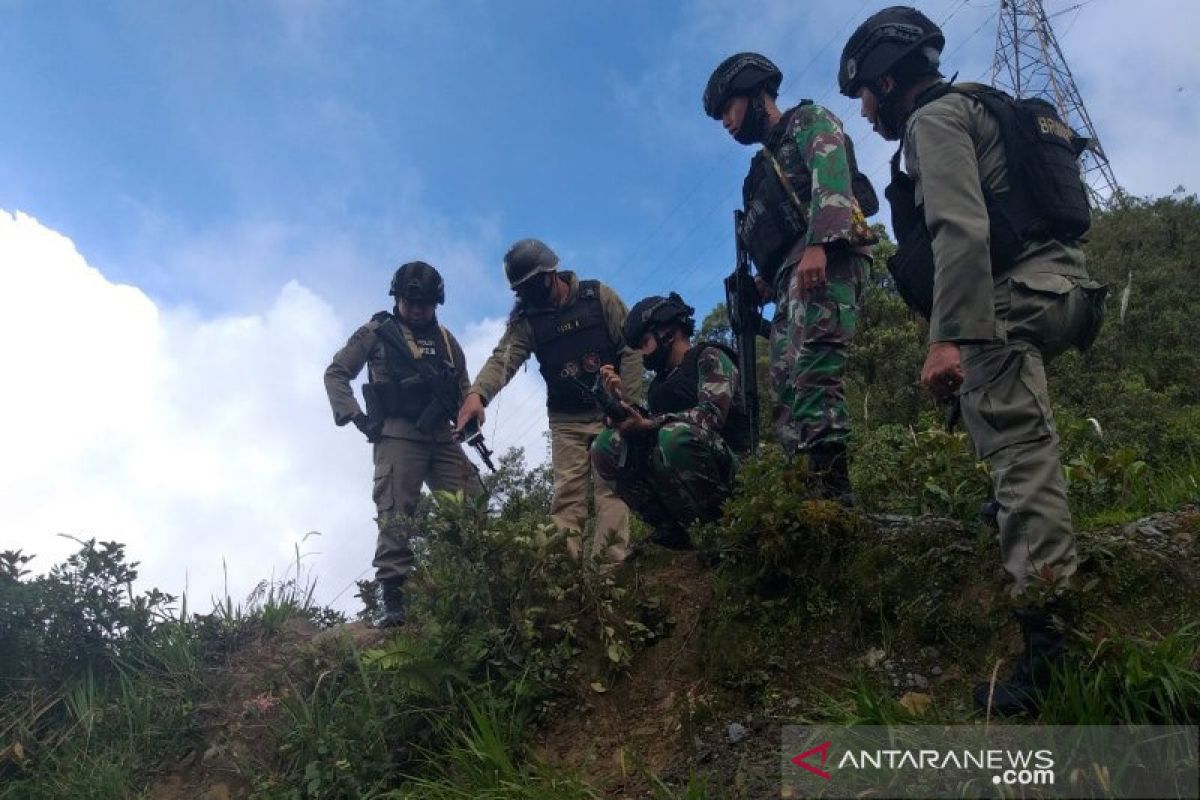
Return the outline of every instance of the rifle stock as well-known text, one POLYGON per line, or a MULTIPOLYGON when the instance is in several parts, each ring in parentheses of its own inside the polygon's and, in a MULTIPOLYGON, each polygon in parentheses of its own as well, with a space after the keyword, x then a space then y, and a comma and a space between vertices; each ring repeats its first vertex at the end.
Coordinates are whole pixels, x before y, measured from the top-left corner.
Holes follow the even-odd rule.
POLYGON ((759 438, 759 398, 757 378, 756 340, 764 327, 758 290, 750 270, 750 260, 741 236, 744 213, 740 210, 734 210, 734 219, 736 266, 732 274, 725 278, 726 308, 730 324, 737 345, 739 379, 751 421, 751 450, 756 449, 759 438))

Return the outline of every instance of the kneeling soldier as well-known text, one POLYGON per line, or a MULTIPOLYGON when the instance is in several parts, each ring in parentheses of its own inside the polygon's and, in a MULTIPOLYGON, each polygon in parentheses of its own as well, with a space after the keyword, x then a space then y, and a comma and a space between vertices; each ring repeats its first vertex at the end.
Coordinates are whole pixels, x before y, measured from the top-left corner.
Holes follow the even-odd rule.
POLYGON ((324 380, 337 426, 353 423, 373 445, 375 463, 373 497, 377 508, 379 532, 373 565, 382 591, 383 613, 380 628, 404 624, 403 586, 412 570, 413 557, 408 540, 414 528, 413 516, 423 483, 433 490, 462 491, 471 497, 483 489, 478 473, 453 437, 452 421, 468 384, 465 356, 457 340, 436 321, 436 305, 444 303, 444 283, 438 271, 424 261, 406 263, 394 273, 389 294, 397 299, 392 314, 382 310, 352 335, 326 370, 324 380), (367 366, 370 381, 362 388, 368 412, 364 415, 349 384, 367 366))
POLYGON ((738 384, 735 353, 723 344, 711 342, 692 343, 694 309, 684 303, 677 293, 668 297, 654 296, 641 300, 630 311, 623 328, 625 342, 640 350, 645 367, 656 374, 648 391, 649 414, 625 402, 621 380, 610 366, 600 370, 605 389, 619 400, 624 419, 613 419, 591 446, 592 466, 637 515, 655 528, 650 541, 676 549, 691 547, 686 527, 694 521, 710 521, 718 518, 724 500, 732 493, 738 455, 746 454, 750 446, 750 418, 738 384))

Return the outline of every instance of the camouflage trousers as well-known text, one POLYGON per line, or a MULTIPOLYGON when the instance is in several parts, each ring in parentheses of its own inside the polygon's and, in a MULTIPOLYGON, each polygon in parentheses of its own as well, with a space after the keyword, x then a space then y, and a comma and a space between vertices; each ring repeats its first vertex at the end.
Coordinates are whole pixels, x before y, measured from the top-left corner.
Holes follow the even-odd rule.
POLYGON ((868 257, 852 251, 842 251, 829 256, 826 270, 826 286, 820 293, 803 298, 790 286, 796 268, 784 269, 776 278, 776 308, 770 335, 770 361, 772 414, 777 440, 788 455, 806 451, 820 442, 845 441, 849 432, 849 419, 846 405, 844 379, 850 344, 857 327, 863 293, 870 263, 868 257))
POLYGON ((708 521, 719 517, 722 505, 733 490, 737 459, 721 436, 705 428, 682 421, 665 423, 653 436, 628 437, 611 428, 606 428, 591 445, 591 460, 595 471, 642 520, 653 526, 679 524, 685 526, 697 520, 708 521))

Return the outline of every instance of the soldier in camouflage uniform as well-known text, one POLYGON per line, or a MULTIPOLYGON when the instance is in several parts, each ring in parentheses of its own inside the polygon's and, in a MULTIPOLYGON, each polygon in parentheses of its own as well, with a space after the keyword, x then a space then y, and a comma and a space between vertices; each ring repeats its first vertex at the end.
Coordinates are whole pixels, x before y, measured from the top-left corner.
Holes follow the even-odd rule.
POLYGON ((744 221, 739 236, 757 268, 760 289, 776 303, 770 338, 772 405, 776 436, 787 454, 806 453, 820 492, 826 497, 852 504, 846 443, 850 431, 843 382, 849 346, 857 325, 863 292, 870 268, 870 246, 877 240, 864 218, 878 208, 871 182, 857 170, 853 146, 839 119, 828 110, 807 100, 784 112, 775 104, 782 75, 774 64, 757 53, 739 53, 725 60, 713 73, 704 92, 704 109, 742 145, 761 145, 743 185, 744 221))
POLYGON ((945 39, 940 28, 915 8, 899 6, 878 11, 856 30, 843 49, 838 78, 843 95, 861 100, 861 113, 883 138, 902 143, 892 162, 892 184, 887 188, 899 250, 888 264, 902 297, 929 319, 929 347, 920 380, 936 397, 957 402, 979 458, 988 462, 997 504, 1001 558, 1010 576, 1026 651, 1011 679, 976 688, 976 705, 1005 715, 1034 710, 1064 652, 1063 625, 1071 616, 1069 581, 1079 564, 1043 363, 1073 346, 1085 349, 1100 331, 1105 288, 1089 277, 1079 239, 1090 223, 1086 189, 1081 179, 1072 135, 1051 105, 1020 105, 990 87, 974 84, 948 85, 938 70, 945 39), (1017 136, 1027 125, 1045 134, 1032 140, 1017 136))
POLYGON ((674 292, 667 297, 653 296, 639 301, 631 310, 623 328, 626 342, 639 346, 645 368, 656 373, 647 395, 648 414, 627 402, 621 379, 610 366, 600 370, 607 392, 619 399, 627 416, 619 422, 611 419, 590 448, 593 468, 642 519, 655 528, 649 540, 662 546, 679 549, 691 547, 686 528, 691 522, 716 520, 725 499, 733 492, 737 456, 749 450, 750 420, 738 383, 735 354, 723 344, 704 342, 692 346, 693 310, 674 292))
POLYGON ((436 305, 444 303, 444 283, 434 267, 419 261, 403 265, 395 272, 389 293, 397 299, 392 313, 381 311, 352 335, 325 371, 324 381, 337 426, 353 423, 373 445, 374 469, 373 497, 377 509, 378 537, 374 562, 383 602, 382 628, 404 624, 403 587, 414 566, 408 538, 414 533, 412 517, 423 483, 435 490, 461 491, 470 496, 484 490, 478 474, 453 437, 451 418, 468 384, 465 357, 457 339, 436 321, 436 305), (366 365, 370 379, 363 389, 368 412, 364 414, 350 385, 366 365))

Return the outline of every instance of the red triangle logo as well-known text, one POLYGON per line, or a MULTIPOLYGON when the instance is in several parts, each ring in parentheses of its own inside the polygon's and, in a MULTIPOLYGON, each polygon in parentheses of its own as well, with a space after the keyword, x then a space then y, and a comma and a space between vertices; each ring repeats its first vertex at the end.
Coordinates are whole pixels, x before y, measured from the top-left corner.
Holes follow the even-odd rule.
POLYGON ((822 744, 806 751, 792 758, 791 762, 797 766, 827 780, 831 780, 831 775, 823 770, 811 764, 807 763, 806 759, 815 754, 820 753, 820 763, 823 768, 828 757, 828 752, 831 745, 831 741, 827 741, 822 744))

